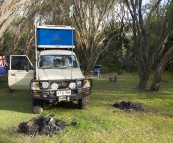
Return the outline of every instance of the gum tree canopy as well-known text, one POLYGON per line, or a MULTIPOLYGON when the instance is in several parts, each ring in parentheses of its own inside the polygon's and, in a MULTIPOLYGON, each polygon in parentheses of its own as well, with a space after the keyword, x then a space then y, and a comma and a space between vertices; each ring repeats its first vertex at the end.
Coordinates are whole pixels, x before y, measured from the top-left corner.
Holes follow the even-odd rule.
POLYGON ((35 21, 42 23, 40 24, 59 25, 71 25, 75 27, 76 51, 81 63, 84 65, 84 69, 86 73, 90 72, 91 68, 93 67, 97 60, 101 50, 104 46, 103 39, 104 41, 105 37, 102 33, 103 33, 103 28, 107 26, 109 22, 111 17, 106 19, 110 11, 114 9, 115 3, 119 0, 104 0, 100 1, 96 0, 67 0, 65 1, 61 0, 57 1, 43 0, 6 0, 1 6, 1 16, 0 25, 1 23, 0 35, 7 31, 13 21, 17 16, 19 18, 15 28, 13 26, 14 34, 13 45, 11 48, 11 52, 13 55, 17 51, 24 54, 28 54, 34 43, 34 36, 33 38, 34 32, 34 25, 35 21), (69 19, 69 8, 70 4, 74 4, 74 17, 69 19), (20 42, 23 37, 22 44, 26 45, 26 49, 17 48, 21 42, 20 42))

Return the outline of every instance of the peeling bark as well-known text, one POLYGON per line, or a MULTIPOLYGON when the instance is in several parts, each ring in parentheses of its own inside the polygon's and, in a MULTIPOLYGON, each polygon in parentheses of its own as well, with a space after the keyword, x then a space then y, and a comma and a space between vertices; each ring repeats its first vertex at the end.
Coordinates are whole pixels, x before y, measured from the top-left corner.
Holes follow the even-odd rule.
POLYGON ((162 79, 162 75, 164 70, 166 66, 169 62, 170 60, 173 56, 173 45, 166 53, 162 59, 161 60, 159 65, 157 66, 156 70, 152 84, 150 88, 150 91, 159 91, 161 79, 162 79))

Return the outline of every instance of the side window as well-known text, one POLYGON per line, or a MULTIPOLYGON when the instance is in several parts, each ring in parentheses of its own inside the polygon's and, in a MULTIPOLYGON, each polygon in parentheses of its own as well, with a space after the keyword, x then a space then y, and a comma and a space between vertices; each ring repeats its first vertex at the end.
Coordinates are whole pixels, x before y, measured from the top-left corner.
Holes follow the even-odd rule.
POLYGON ((75 56, 73 56, 72 59, 73 63, 73 67, 76 68, 78 68, 78 65, 77 60, 75 56))
POLYGON ((33 70, 33 68, 26 56, 12 56, 11 59, 11 70, 33 70))

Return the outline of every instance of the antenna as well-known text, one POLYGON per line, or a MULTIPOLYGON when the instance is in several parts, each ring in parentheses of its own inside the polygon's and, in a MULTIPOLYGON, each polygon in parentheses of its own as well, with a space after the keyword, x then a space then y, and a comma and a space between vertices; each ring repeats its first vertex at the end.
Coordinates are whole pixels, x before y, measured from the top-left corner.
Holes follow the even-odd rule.
MULTIPOLYGON (((71 57, 73 54, 73 44, 74 46, 73 39, 74 41, 73 34, 74 36, 73 27, 73 23, 74 9, 74 5, 72 4, 71 3, 70 8, 69 18, 72 18, 72 48, 71 57)), ((71 75, 71 79, 73 79, 72 75, 73 69, 73 60, 72 62, 71 75)))
MULTIPOLYGON (((72 21, 72 50, 71 57, 73 54, 73 47, 74 43, 73 42, 74 38, 73 37, 73 19, 72 21)), ((71 71, 71 79, 73 79, 72 75, 73 69, 73 58, 72 60, 71 63, 72 61, 71 66, 72 64, 71 71)))

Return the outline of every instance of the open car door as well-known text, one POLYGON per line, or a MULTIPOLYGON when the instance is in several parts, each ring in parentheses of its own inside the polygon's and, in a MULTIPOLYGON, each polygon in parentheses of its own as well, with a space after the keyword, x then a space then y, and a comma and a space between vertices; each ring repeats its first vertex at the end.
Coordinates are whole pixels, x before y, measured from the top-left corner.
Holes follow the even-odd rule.
POLYGON ((12 89, 28 89, 29 91, 30 87, 30 82, 32 78, 33 80, 34 74, 34 68, 32 64, 26 55, 10 55, 10 64, 8 74, 8 84, 11 90, 12 89))

